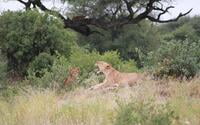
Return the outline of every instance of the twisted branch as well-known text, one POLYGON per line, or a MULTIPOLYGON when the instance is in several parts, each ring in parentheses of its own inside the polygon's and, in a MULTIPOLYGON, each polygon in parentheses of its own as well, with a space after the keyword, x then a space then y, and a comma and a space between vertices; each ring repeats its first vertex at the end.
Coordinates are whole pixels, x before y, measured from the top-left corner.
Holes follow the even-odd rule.
MULTIPOLYGON (((22 0, 16 0, 18 1, 24 5, 27 10, 30 9, 32 4, 34 8, 38 7, 40 10, 48 12, 51 14, 56 15, 61 19, 63 20, 64 26, 66 28, 70 28, 86 36, 87 36, 94 33, 99 33, 96 31, 92 31, 89 25, 92 25, 101 28, 106 29, 106 30, 113 27, 121 27, 128 24, 136 24, 145 19, 148 19, 153 22, 164 23, 176 21, 185 16, 189 14, 192 10, 193 9, 191 9, 185 13, 180 13, 176 18, 165 20, 161 20, 161 16, 162 16, 170 11, 168 10, 174 8, 174 6, 170 6, 164 9, 163 6, 159 7, 154 5, 159 4, 163 5, 161 4, 162 0, 150 0, 144 5, 145 7, 143 12, 141 14, 140 9, 141 8, 137 8, 135 11, 133 10, 134 6, 137 2, 134 0, 122 0, 122 3, 125 4, 127 11, 129 14, 120 18, 118 18, 107 20, 103 17, 93 18, 83 18, 78 20, 74 20, 69 18, 65 18, 63 15, 56 11, 46 8, 44 4, 39 0, 29 0, 26 2, 22 0), (150 16, 153 11, 159 12, 158 13, 157 17, 150 16)), ((111 15, 116 17, 116 15, 120 10, 122 5, 116 7, 115 9, 116 11, 111 15)), ((104 14, 107 16, 109 15, 104 14)))

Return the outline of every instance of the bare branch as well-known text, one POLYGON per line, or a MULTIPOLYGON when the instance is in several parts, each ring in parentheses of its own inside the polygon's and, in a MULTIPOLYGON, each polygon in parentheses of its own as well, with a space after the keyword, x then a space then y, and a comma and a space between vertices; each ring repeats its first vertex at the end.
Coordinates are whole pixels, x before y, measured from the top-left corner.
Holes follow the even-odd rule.
POLYGON ((127 9, 129 12, 129 17, 132 18, 133 18, 134 11, 133 11, 132 7, 132 3, 128 2, 127 0, 123 0, 125 3, 127 7, 127 9))
POLYGON ((158 15, 157 19, 160 20, 160 17, 166 13, 167 13, 169 9, 174 8, 174 6, 170 6, 168 7, 164 10, 162 10, 162 12, 158 15))
POLYGON ((26 9, 26 10, 30 9, 31 4, 30 0, 27 1, 29 2, 25 2, 21 0, 17 0, 21 3, 24 4, 24 5, 26 9))
POLYGON ((109 7, 104 9, 105 14, 101 17, 100 16, 95 18, 96 17, 87 18, 83 15, 80 16, 84 17, 77 20, 72 20, 69 18, 65 18, 63 15, 56 11, 48 9, 41 1, 42 0, 29 0, 26 2, 22 0, 16 0, 18 1, 24 5, 25 5, 26 9, 30 9, 32 4, 34 8, 35 7, 36 7, 43 11, 49 12, 51 14, 56 15, 61 19, 63 20, 65 29, 66 28, 70 28, 82 34, 87 36, 93 33, 99 33, 96 31, 91 31, 90 25, 98 27, 107 30, 110 28, 119 28, 125 25, 130 24, 136 24, 145 19, 148 19, 153 22, 165 23, 170 22, 176 21, 180 18, 187 15, 188 14, 193 10, 191 9, 185 13, 180 13, 176 18, 167 20, 160 20, 161 16, 167 13, 168 13, 169 9, 174 8, 174 6, 169 6, 165 8, 163 6, 162 0, 148 0, 148 1, 141 4, 141 2, 139 8, 134 8, 138 1, 134 0, 121 0, 121 4, 117 5, 110 9, 109 7), (149 16, 154 12, 158 12, 158 13, 157 17, 155 17, 149 16), (118 16, 118 14, 124 13, 122 12, 125 12, 126 14, 118 16), (106 11, 108 10, 110 14, 106 14, 107 13, 106 11), (143 11, 141 13, 141 10, 145 10, 143 11), (129 14, 127 15, 126 11, 129 14), (124 7, 125 5, 125 8, 121 8, 124 7))
POLYGON ((177 21, 182 17, 183 17, 189 14, 192 10, 191 8, 190 10, 185 13, 182 14, 181 12, 176 18, 167 20, 160 20, 160 16, 159 18, 156 18, 149 16, 146 17, 151 21, 161 23, 165 23, 177 21))
POLYGON ((18 0, 19 2, 25 5, 27 4, 27 3, 21 0, 18 0))

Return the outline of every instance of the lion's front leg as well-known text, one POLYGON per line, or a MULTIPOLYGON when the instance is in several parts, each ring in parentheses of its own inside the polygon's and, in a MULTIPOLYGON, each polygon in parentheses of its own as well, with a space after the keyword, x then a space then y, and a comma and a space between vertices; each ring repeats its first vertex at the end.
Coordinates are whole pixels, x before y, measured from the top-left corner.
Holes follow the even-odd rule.
POLYGON ((100 83, 100 84, 95 85, 89 88, 89 90, 95 90, 99 88, 102 88, 100 87, 104 85, 104 83, 100 83))
POLYGON ((103 88, 105 86, 107 86, 107 80, 105 79, 102 83, 95 85, 90 88, 90 90, 95 90, 103 88))

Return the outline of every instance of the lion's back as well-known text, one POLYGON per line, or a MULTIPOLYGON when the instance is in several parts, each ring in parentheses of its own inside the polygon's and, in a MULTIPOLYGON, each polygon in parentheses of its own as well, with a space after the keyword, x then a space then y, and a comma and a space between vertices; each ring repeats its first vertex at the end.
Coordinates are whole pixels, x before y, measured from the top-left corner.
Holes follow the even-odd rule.
POLYGON ((120 77, 119 82, 119 84, 127 84, 132 85, 137 83, 142 77, 142 75, 138 73, 121 73, 119 79, 120 77))

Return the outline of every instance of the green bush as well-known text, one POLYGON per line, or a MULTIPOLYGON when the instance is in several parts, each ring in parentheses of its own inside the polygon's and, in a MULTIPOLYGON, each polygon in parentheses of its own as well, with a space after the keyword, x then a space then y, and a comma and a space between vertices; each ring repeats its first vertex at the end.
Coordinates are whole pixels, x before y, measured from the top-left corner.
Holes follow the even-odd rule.
POLYGON ((37 77, 42 77, 44 73, 43 71, 46 70, 50 71, 51 68, 53 64, 54 58, 54 56, 49 55, 51 54, 45 53, 41 53, 36 57, 35 58, 31 63, 30 63, 28 71, 29 71, 29 75, 31 73, 35 75, 37 77))
POLYGON ((89 52, 86 50, 82 49, 78 47, 74 47, 72 53, 69 58, 63 57, 65 56, 60 56, 55 60, 53 65, 51 69, 51 71, 45 70, 43 77, 39 78, 35 77, 35 75, 29 74, 28 78, 33 86, 34 85, 35 85, 43 87, 62 87, 64 79, 68 76, 68 71, 70 67, 79 67, 81 72, 79 76, 79 77, 74 85, 74 87, 79 86, 87 86, 94 83, 89 83, 93 80, 90 79, 98 79, 95 73, 95 65, 96 61, 100 60, 105 61, 111 64, 117 69, 121 71, 131 72, 135 71, 139 71, 138 70, 133 60, 127 61, 122 61, 118 53, 114 51, 107 52, 103 54, 102 55, 95 51, 91 52, 89 52))
POLYGON ((7 70, 6 63, 8 62, 4 61, 3 62, 4 58, 0 55, 0 90, 6 83, 6 78, 7 70))
POLYGON ((142 52, 146 54, 159 46, 160 42, 160 36, 158 31, 158 27, 157 27, 148 21, 143 21, 138 25, 128 25, 121 28, 108 30, 106 31, 100 30, 100 32, 105 35, 102 36, 98 34, 91 35, 87 37, 80 36, 78 42, 79 45, 83 47, 89 48, 90 50, 94 50, 94 49, 101 53, 109 51, 117 50, 122 58, 126 60, 133 59, 134 59, 137 64, 138 67, 142 67, 140 58, 138 58, 138 53, 136 52, 136 48, 140 49, 142 52))
POLYGON ((200 71, 200 41, 196 42, 190 42, 187 40, 183 41, 177 41, 163 42, 159 49, 155 51, 148 54, 146 62, 148 66, 146 67, 150 67, 154 71, 155 75, 160 77, 167 76, 182 77, 186 77, 188 78, 193 77, 199 73, 200 71))
POLYGON ((168 33, 165 32, 164 36, 163 34, 163 38, 167 41, 176 40, 178 41, 179 40, 184 41, 188 39, 191 41, 198 41, 200 36, 197 35, 197 33, 191 24, 185 24, 181 26, 168 33))
POLYGON ((58 57, 54 60, 54 61, 50 71, 46 69, 44 69, 42 70, 43 74, 42 77, 38 77, 33 73, 35 72, 29 72, 28 77, 27 75, 27 80, 23 82, 25 83, 23 84, 29 84, 33 86, 46 88, 49 87, 58 88, 62 86, 65 78, 66 78, 68 74, 68 70, 70 66, 69 60, 65 57, 64 56, 60 56, 58 57))
POLYGON ((69 56, 71 44, 74 42, 74 37, 73 33, 66 30, 61 22, 53 16, 49 16, 48 14, 40 13, 37 11, 32 11, 20 12, 22 11, 12 12, 8 11, 1 14, 0 19, 0 36, 1 40, 0 43, 0 47, 2 50, 2 54, 7 57, 8 65, 8 70, 13 70, 18 73, 22 75, 26 74, 27 69, 30 62, 37 56, 41 53, 45 52, 53 56, 57 52, 58 52, 64 55, 69 56))
POLYGON ((199 26, 200 17, 199 16, 195 16, 193 17, 185 17, 176 22, 173 22, 169 23, 159 26, 160 30, 159 30, 161 33, 164 39, 168 41, 173 40, 184 40, 188 39, 192 41, 198 41, 200 37, 200 31, 199 33, 200 29, 199 31, 200 24, 199 26))
POLYGON ((91 78, 89 77, 92 77, 95 71, 95 65, 96 61, 105 61, 109 63, 115 68, 120 71, 129 72, 134 72, 138 71, 138 67, 137 69, 135 62, 132 60, 127 61, 123 61, 120 57, 119 53, 115 51, 109 51, 102 54, 99 54, 99 53, 95 51, 91 52, 89 52, 85 50, 79 49, 81 48, 76 48, 73 52, 71 56, 70 57, 70 61, 71 65, 75 66, 80 68, 81 72, 80 80, 79 85, 89 86, 87 85, 92 83, 88 83, 88 81, 87 80, 91 78))
POLYGON ((178 117, 176 117, 174 111, 170 110, 169 106, 167 104, 163 105, 153 104, 153 103, 149 101, 150 102, 132 102, 126 103, 122 102, 118 103, 119 105, 119 109, 117 110, 117 114, 116 119, 114 125, 171 125, 174 120, 177 120, 178 117))
POLYGON ((20 88, 15 86, 4 86, 4 88, 0 88, 0 100, 3 100, 10 101, 14 98, 13 97, 17 95, 20 90, 20 88))
POLYGON ((120 57, 119 53, 116 51, 108 51, 102 54, 99 53, 95 51, 89 52, 80 48, 75 48, 73 51, 73 52, 70 57, 70 63, 73 64, 74 64, 74 66, 80 67, 82 72, 84 73, 87 72, 87 73, 91 71, 95 68, 94 65, 96 62, 97 61, 105 61, 111 64, 112 64, 113 67, 121 71, 127 71, 131 72, 132 71, 136 71, 137 69, 133 60, 127 61, 123 61, 120 57), (128 65, 130 66, 127 66, 128 65))

